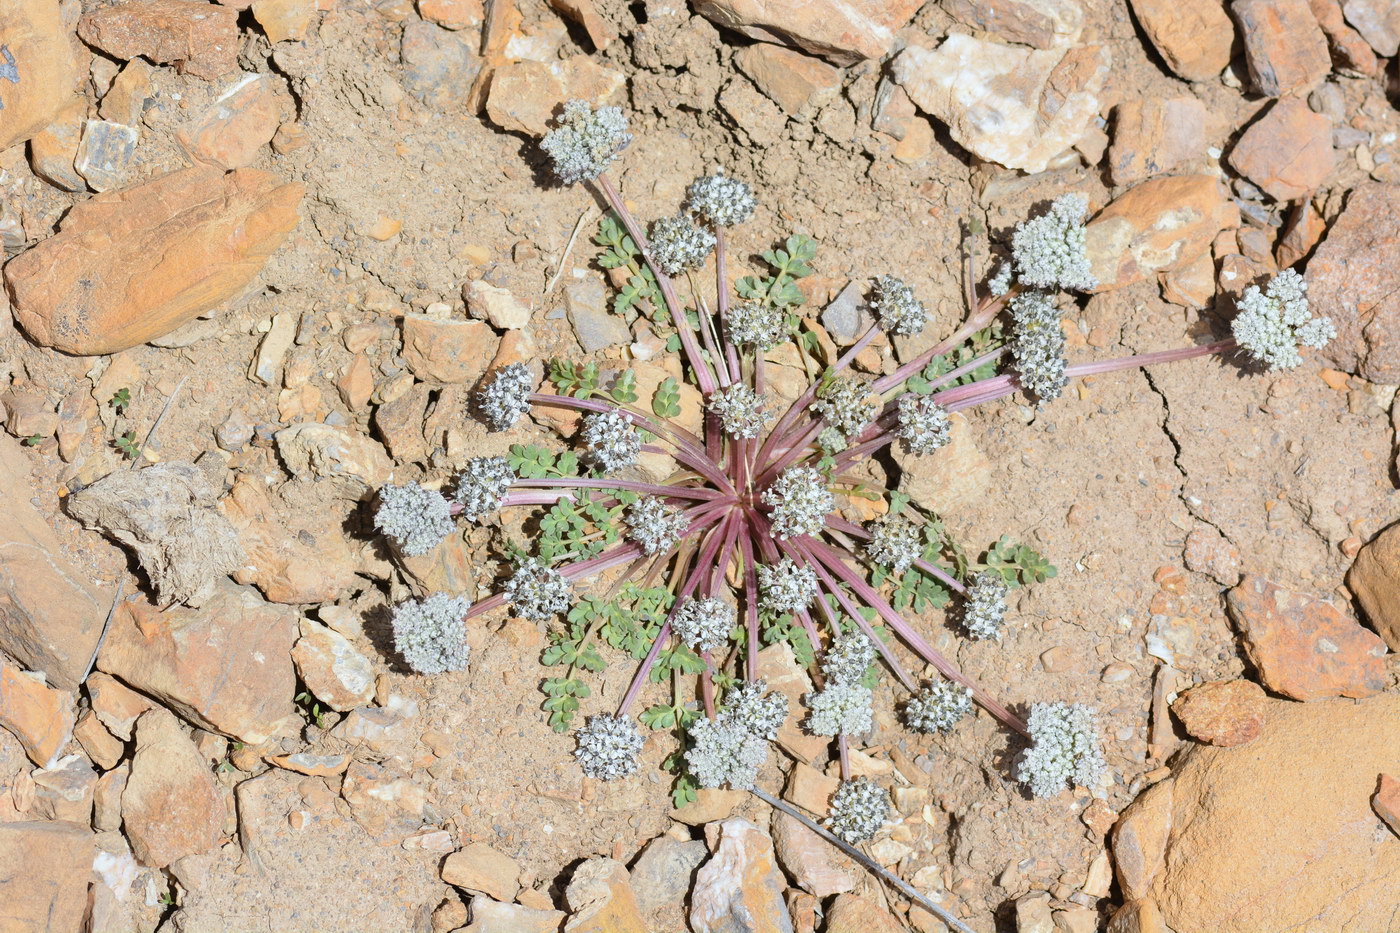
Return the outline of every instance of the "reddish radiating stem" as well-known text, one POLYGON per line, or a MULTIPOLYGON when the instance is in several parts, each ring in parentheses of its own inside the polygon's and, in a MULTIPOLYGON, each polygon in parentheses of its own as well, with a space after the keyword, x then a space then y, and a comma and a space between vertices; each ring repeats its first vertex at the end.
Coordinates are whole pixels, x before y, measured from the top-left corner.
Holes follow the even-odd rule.
POLYGON ((734 497, 723 492, 703 487, 662 485, 614 479, 560 478, 516 479, 512 484, 512 488, 553 488, 620 489, 663 497, 686 499, 711 500, 734 497))
MULTIPOLYGON (((936 564, 917 558, 912 564, 918 568, 930 574, 957 592, 965 594, 965 586, 936 564)), ((826 521, 827 526, 863 540, 869 540, 871 535, 860 526, 845 520, 836 515, 830 515, 826 521)))

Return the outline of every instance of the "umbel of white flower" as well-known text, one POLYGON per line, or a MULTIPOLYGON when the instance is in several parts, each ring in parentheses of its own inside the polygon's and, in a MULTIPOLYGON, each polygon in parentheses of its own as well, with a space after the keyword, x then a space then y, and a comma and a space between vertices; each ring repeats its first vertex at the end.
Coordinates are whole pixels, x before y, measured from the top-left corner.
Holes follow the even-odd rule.
POLYGON ((718 718, 723 721, 732 723, 763 739, 773 740, 787 717, 788 703, 786 696, 777 692, 767 693, 767 683, 763 680, 744 682, 732 688, 726 697, 718 718))
POLYGON ((951 424, 947 411, 930 397, 907 394, 898 399, 898 424, 895 432, 907 452, 917 456, 927 455, 947 445, 951 438, 951 424))
POLYGON ((871 537, 866 548, 868 554, 874 561, 898 573, 905 572, 922 553, 924 545, 921 527, 902 515, 887 517, 868 526, 871 537))
POLYGON ((770 350, 782 340, 785 334, 784 314, 782 310, 757 301, 747 301, 730 308, 727 324, 729 339, 736 345, 751 345, 762 351, 770 350))
POLYGON ((530 407, 528 397, 534 390, 534 380, 525 364, 516 362, 509 364, 497 370, 477 394, 477 408, 491 431, 504 431, 513 426, 522 414, 528 412, 530 407))
POLYGON ((1017 773, 1036 797, 1053 797, 1069 784, 1094 788, 1107 768, 1100 746, 1094 710, 1081 704, 1035 703, 1027 721, 1033 744, 1022 756, 1017 773))
POLYGON ((438 592, 421 601, 407 601, 396 605, 392 611, 391 619, 395 648, 411 669, 422 674, 436 674, 464 669, 469 660, 469 648, 466 642, 465 615, 471 606, 468 600, 438 592))
POLYGON ((800 566, 786 556, 773 565, 759 564, 756 569, 758 578, 760 605, 764 610, 774 613, 792 613, 808 608, 818 593, 818 577, 813 569, 800 566))
POLYGON ((1039 291, 1028 291, 1017 294, 1011 301, 1009 308, 1013 323, 1010 347, 1020 383, 1042 401, 1057 399, 1068 381, 1066 374, 1065 339, 1058 312, 1050 295, 1039 291))
POLYGON ((613 473, 632 465, 642 449, 642 438, 630 419, 616 411, 592 413, 584 417, 581 435, 587 447, 587 458, 605 473, 613 473))
POLYGON ((653 555, 668 551, 676 544, 688 525, 688 521, 679 510, 666 504, 660 497, 645 495, 627 508, 628 537, 640 546, 644 554, 653 555))
POLYGON ((1273 371, 1295 367, 1301 363, 1298 346, 1321 348, 1337 335, 1330 317, 1312 317, 1306 295, 1307 283, 1295 270, 1287 269, 1280 272, 1262 292, 1258 286, 1249 286, 1239 303, 1239 310, 1231 325, 1236 342, 1255 360, 1273 371))
POLYGON ((547 133, 541 143, 541 149, 551 158, 554 175, 565 185, 593 179, 606 170, 619 153, 631 142, 627 120, 620 108, 607 106, 594 109, 585 101, 574 99, 566 102, 556 128, 547 133))
POLYGON ((712 650, 726 643, 734 626, 736 612, 729 604, 715 597, 689 598, 677 609, 672 619, 672 630, 687 646, 700 653, 712 650))
POLYGON ((911 730, 924 733, 947 732, 973 711, 972 689, 953 682, 941 680, 924 686, 906 702, 904 709, 904 720, 911 730))
POLYGON ((571 605, 571 589, 568 580, 558 571, 532 558, 524 561, 504 585, 504 591, 517 616, 536 621, 548 620, 557 614, 567 612, 571 605))
POLYGON ((603 780, 613 780, 632 774, 638 767, 637 757, 643 747, 643 738, 635 724, 629 717, 601 714, 589 717, 584 728, 577 733, 578 744, 574 755, 585 775, 603 780))
POLYGON ((469 520, 475 520, 497 510, 506 494, 517 477, 505 457, 476 457, 468 461, 458 478, 453 497, 461 506, 463 516, 469 520))
POLYGON ((967 592, 963 613, 963 625, 974 639, 1000 640, 1003 630, 1005 610, 1005 598, 1010 588, 998 574, 988 571, 983 571, 975 576, 967 592))
POLYGON ((379 504, 375 514, 375 524, 379 531, 393 539, 404 555, 414 556, 425 554, 455 530, 448 501, 437 491, 424 488, 418 483, 411 482, 400 486, 385 486, 379 490, 379 504))
POLYGON ((875 415, 875 404, 868 400, 869 392, 867 385, 856 378, 838 377, 829 380, 819 387, 816 400, 812 404, 812 408, 820 413, 831 427, 847 437, 857 434, 875 415))
POLYGON ((809 711, 805 724, 810 734, 823 736, 854 735, 866 733, 873 729, 872 706, 873 695, 871 690, 857 682, 830 681, 819 691, 807 694, 803 699, 809 711))
POLYGON ((1045 215, 1018 224, 1012 238, 1012 253, 1016 276, 1020 284, 1035 288, 1086 291, 1097 286, 1086 251, 1085 224, 1088 205, 1088 198, 1080 193, 1069 193, 1057 198, 1045 215))
POLYGON ((722 227, 737 225, 748 220, 756 207, 756 200, 749 186, 741 181, 726 175, 721 167, 715 174, 698 178, 688 187, 686 207, 711 226, 722 227))
POLYGON ((699 267, 716 245, 716 237, 709 231, 697 225, 683 213, 670 217, 661 218, 653 222, 649 231, 650 251, 652 258, 667 275, 674 276, 686 270, 699 267))
POLYGON ((751 789, 756 781, 759 769, 768 757, 768 742, 734 721, 700 718, 688 730, 692 745, 684 755, 689 770, 702 788, 717 788, 726 783, 735 789, 751 789))
POLYGON ((811 467, 792 467, 785 470, 761 494, 761 501, 771 509, 769 516, 774 533, 782 539, 803 535, 816 535, 823 529, 826 519, 834 509, 835 501, 821 474, 811 467))
POLYGON ((828 680, 836 682, 856 682, 863 678, 866 672, 874 662, 877 650, 871 641, 864 633, 857 631, 850 631, 836 637, 822 660, 821 667, 828 680))
POLYGON ((916 298, 912 289, 900 279, 889 275, 882 275, 876 280, 868 306, 887 333, 903 336, 911 336, 922 332, 927 319, 927 310, 916 298))
POLYGON ((708 408, 719 418, 724 432, 734 438, 750 439, 758 437, 764 425, 771 419, 771 415, 764 411, 761 397, 745 383, 737 382, 727 387, 717 390, 708 397, 708 408))
POLYGON ((890 799, 887 791, 867 778, 861 777, 842 782, 832 797, 828 817, 823 823, 833 834, 851 844, 863 842, 873 837, 879 830, 891 811, 890 799))

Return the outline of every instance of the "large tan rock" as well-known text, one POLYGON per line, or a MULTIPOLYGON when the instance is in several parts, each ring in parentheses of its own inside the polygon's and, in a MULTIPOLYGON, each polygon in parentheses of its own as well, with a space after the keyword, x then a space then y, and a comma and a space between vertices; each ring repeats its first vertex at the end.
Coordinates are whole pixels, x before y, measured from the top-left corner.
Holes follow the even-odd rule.
POLYGON ((900 488, 919 504, 940 514, 948 514, 974 501, 984 493, 990 484, 991 462, 976 445, 969 422, 962 413, 950 415, 951 428, 949 444, 932 453, 921 456, 905 451, 901 445, 892 446, 894 458, 901 471, 900 488))
MULTIPOLYGON (((1195 747, 1185 756, 1172 777, 1152 788, 1123 815, 1125 827, 1140 819, 1139 807, 1151 807, 1154 830, 1138 833, 1143 844, 1152 848, 1140 861, 1146 871, 1123 890, 1144 893, 1144 903, 1160 907, 1161 919, 1171 930, 1222 933, 1280 933, 1305 930, 1387 931, 1394 923, 1396 877, 1400 877, 1400 847, 1371 807, 1379 775, 1400 769, 1400 697, 1388 695, 1361 701, 1269 702, 1262 736, 1241 748, 1195 747)), ((1114 848, 1123 844, 1121 826, 1114 848)))
POLYGON ((951 15, 968 26, 992 33, 1005 40, 1041 49, 1071 46, 1078 40, 1083 27, 1084 11, 1077 0, 943 0, 942 6, 951 15))
POLYGON ((328 627, 307 619, 300 621, 300 637, 293 648, 293 660, 302 680, 319 700, 334 709, 344 711, 369 704, 375 695, 375 678, 372 663, 344 636, 328 627))
POLYGON ((27 673, 0 656, 0 726, 10 731, 20 742, 29 758, 41 768, 49 767, 72 735, 75 723, 72 695, 47 686, 42 679, 27 673))
POLYGON ((750 77, 758 88, 780 106, 785 113, 796 116, 809 114, 839 94, 842 80, 842 72, 821 60, 784 47, 766 43, 757 43, 739 50, 734 57, 736 66, 750 77))
POLYGON ((298 183, 285 184, 268 172, 244 168, 227 174, 213 166, 199 166, 172 173, 133 187, 101 194, 74 207, 64 218, 60 232, 11 260, 4 269, 17 321, 35 342, 73 355, 112 354, 162 336, 243 291, 296 224, 303 186, 298 183))
POLYGON ((1230 154, 1230 165, 1276 200, 1287 201, 1301 198, 1322 185, 1336 164, 1336 155, 1332 143, 1332 121, 1326 115, 1313 112, 1302 100, 1287 98, 1274 103, 1265 115, 1246 129, 1230 154))
POLYGON ((1119 186, 1131 185, 1204 157, 1206 153, 1206 127, 1208 115, 1203 104, 1192 95, 1167 99, 1155 98, 1131 99, 1118 104, 1114 112, 1114 134, 1108 164, 1113 183, 1119 186))
POLYGON ((74 96, 76 78, 69 35, 61 20, 59 4, 53 0, 11 0, 0 6, 0 114, 0 150, 29 139, 51 124, 74 96))
POLYGON ((1131 0, 1131 7, 1146 35, 1171 69, 1183 78, 1193 81, 1202 81, 1215 78, 1228 66, 1235 38, 1235 28, 1226 12, 1223 0, 1131 0))
POLYGON ((181 857, 209 851, 222 841, 226 809, 208 764, 174 716, 159 706, 142 715, 136 726, 136 749, 121 801, 123 824, 137 859, 153 868, 163 868, 181 857))
POLYGON ((459 383, 473 381, 482 375, 496 350, 498 341, 490 325, 482 321, 436 318, 418 314, 406 314, 403 319, 403 358, 409 369, 422 379, 443 383, 459 383))
POLYGON ((1099 282, 1095 292, 1126 286, 1158 273, 1174 271, 1206 254, 1219 231, 1237 222, 1216 178, 1208 175, 1186 175, 1151 179, 1128 190, 1097 214, 1086 227, 1086 249, 1094 276, 1099 282))
POLYGON ((296 682, 290 652, 295 635, 296 613, 288 607, 265 603, 252 591, 226 584, 198 611, 176 607, 163 611, 143 600, 124 601, 118 608, 98 660, 98 667, 140 691, 158 699, 192 723, 250 744, 260 744, 296 720, 292 702, 296 682))
POLYGON ((866 0, 857 4, 841 0, 696 0, 695 11, 717 24, 756 39, 786 43, 840 64, 853 64, 864 59, 879 59, 889 53, 895 41, 895 32, 905 26, 922 4, 924 0, 866 0))
POLYGON ((772 840, 756 826, 742 819, 732 818, 721 823, 719 837, 710 859, 698 870, 691 896, 690 925, 698 933, 726 933, 737 930, 747 930, 756 933, 793 933, 793 925, 783 899, 786 884, 777 865, 772 840))
POLYGON ((1392 651, 1400 652, 1400 523, 1387 529, 1362 548, 1347 576, 1347 584, 1359 602, 1368 620, 1392 651))
POLYGON ((618 104, 626 86, 626 77, 623 73, 600 65, 584 54, 563 60, 547 63, 531 61, 512 62, 493 71, 486 106, 488 116, 493 123, 509 131, 541 136, 547 132, 556 110, 565 99, 584 99, 593 105, 618 104))
POLYGON ((1267 96, 1280 97, 1304 93, 1318 84, 1331 72, 1332 62, 1326 37, 1311 10, 1307 0, 1231 0, 1231 11, 1239 26, 1250 74, 1256 90, 1267 96))
POLYGON ((121 60, 143 57, 160 64, 180 62, 183 72, 207 79, 217 78, 235 69, 240 48, 236 9, 190 0, 127 0, 114 6, 102 7, 84 16, 78 23, 78 34, 86 42, 121 60))
POLYGON ((643 933, 648 930, 631 886, 627 869, 619 862, 605 857, 595 857, 577 866, 564 895, 571 914, 563 933, 643 933))
POLYGON ((72 822, 19 821, 0 824, 0 927, 4 933, 36 933, 42 931, 73 931, 83 929, 88 906, 88 892, 95 852, 92 832, 87 826, 72 822))

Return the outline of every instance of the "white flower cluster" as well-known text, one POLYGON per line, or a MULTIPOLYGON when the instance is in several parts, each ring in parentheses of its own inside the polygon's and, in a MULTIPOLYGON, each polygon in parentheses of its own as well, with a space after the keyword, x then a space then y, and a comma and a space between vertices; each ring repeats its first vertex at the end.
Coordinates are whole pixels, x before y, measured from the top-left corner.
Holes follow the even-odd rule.
POLYGON ((1044 292, 1030 291, 1017 294, 1010 303, 1009 309, 1013 320, 1013 329, 1010 346, 1020 383, 1044 402, 1059 397, 1068 380, 1066 376, 1065 339, 1058 312, 1050 295, 1044 292))
POLYGON ((667 275, 674 276, 688 269, 699 267, 715 246, 716 238, 710 231, 698 226, 683 212, 674 216, 662 218, 653 222, 649 231, 651 257, 667 275))
POLYGON ((672 631, 689 647, 697 652, 713 650, 727 642, 735 624, 735 612, 732 606, 720 599, 714 597, 688 598, 677 610, 672 618, 672 631))
POLYGON ((1010 263, 1002 263, 995 274, 989 279, 988 290, 994 296, 999 297, 1009 291, 1014 270, 1010 263))
POLYGON ((803 699, 810 710, 804 725, 813 735, 828 736, 862 734, 873 729, 872 706, 873 695, 870 689, 856 682, 830 682, 822 689, 809 694, 803 699))
POLYGON ((476 457, 468 461, 458 478, 453 497, 462 507, 462 515, 469 520, 475 520, 499 508, 504 497, 517 477, 505 457, 476 457))
POLYGON ((469 656, 464 618, 471 605, 466 599, 436 592, 422 601, 407 601, 394 606, 391 619, 395 648, 412 670, 422 674, 434 674, 465 669, 469 656))
POLYGON ((730 720, 701 718, 692 724, 688 731, 691 744, 685 755, 687 767, 702 788, 717 788, 726 783, 738 790, 751 789, 756 781, 759 769, 768 758, 768 742, 736 722, 730 720))
POLYGON ((947 445, 951 437, 951 424, 947 411, 929 396, 906 394, 898 399, 898 424, 895 432, 907 452, 917 456, 927 455, 947 445))
POLYGON ((1017 278, 1023 284, 1036 288, 1088 291, 1097 285, 1086 251, 1085 222, 1088 206, 1088 197, 1079 193, 1069 193, 1057 198, 1044 216, 1019 223, 1012 237, 1012 252, 1017 278))
POLYGON ((869 307, 887 333, 903 336, 911 336, 922 332, 927 320, 927 310, 916 298, 912 289, 900 279, 889 275, 881 275, 876 280, 869 303, 869 307))
POLYGON ((810 606, 818 591, 818 577, 814 570, 798 565, 789 558, 784 557, 778 563, 770 565, 761 564, 756 567, 759 586, 761 608, 774 614, 797 612, 810 606))
POLYGON ((749 186, 740 180, 728 177, 720 167, 715 174, 698 178, 687 189, 687 208, 713 227, 732 226, 748 221, 756 207, 756 200, 749 186))
POLYGON ((530 406, 528 398, 535 388, 533 377, 524 363, 510 363, 496 371, 490 381, 485 383, 477 394, 477 407, 491 431, 503 431, 512 428, 521 415, 529 411, 530 406))
POLYGON ((963 610, 963 624, 971 636, 978 639, 1000 640, 1002 633, 1005 611, 1004 600, 1010 588, 999 575, 985 570, 977 575, 968 589, 963 610))
POLYGON ((890 799, 887 791, 867 778, 861 777, 853 780, 843 781, 833 795, 824 825, 835 835, 848 843, 855 844, 869 840, 879 831, 891 811, 890 799))
POLYGON ((547 133, 541 143, 541 149, 552 159, 554 175, 565 185, 593 179, 606 170, 619 153, 631 142, 627 119, 620 108, 607 106, 594 109, 585 101, 574 99, 566 102, 556 128, 547 133))
POLYGON ((876 647, 864 633, 857 631, 850 631, 837 636, 823 658, 821 665, 823 672, 829 680, 840 682, 858 682, 876 659, 876 647))
POLYGON ((605 473, 613 473, 630 466, 635 462, 642 446, 642 438, 630 418, 616 411, 590 413, 583 420, 581 435, 588 449, 588 458, 605 473))
POLYGON ((869 401, 869 391, 867 385, 856 378, 838 377, 829 380, 819 387, 816 400, 811 406, 824 417, 829 425, 841 434, 848 437, 856 434, 869 423, 875 412, 875 405, 869 401))
POLYGON ((547 620, 559 613, 566 613, 571 608, 571 588, 567 579, 558 571, 541 563, 537 559, 531 558, 521 563, 517 570, 505 583, 504 590, 516 615, 522 618, 537 621, 547 620))
POLYGON ((730 308, 727 324, 729 339, 736 345, 752 345, 761 351, 771 350, 783 339, 785 332, 785 319, 782 311, 758 301, 747 301, 730 308))
POLYGON ((669 551, 677 542, 688 526, 688 521, 679 510, 667 505, 660 497, 646 495, 630 505, 627 510, 628 536, 641 547, 644 554, 653 555, 669 551))
POLYGON ((737 382, 726 388, 717 390, 709 396, 708 407, 719 419, 726 434, 736 438, 750 439, 758 437, 764 426, 773 417, 763 409, 763 399, 744 382, 737 382))
POLYGON ((726 697, 724 706, 720 713, 719 718, 739 725, 751 733, 764 739, 774 739, 787 717, 788 711, 788 700, 781 692, 767 693, 767 683, 763 680, 744 682, 732 688, 726 697))
POLYGON ((834 509, 835 500, 821 474, 809 467, 793 467, 785 470, 761 494, 762 502, 771 508, 770 519, 774 533, 781 539, 804 535, 817 535, 824 529, 826 519, 834 509))
POLYGON ((422 555, 431 550, 455 529, 448 501, 438 491, 426 489, 417 483, 411 482, 400 486, 385 486, 379 490, 379 504, 375 514, 375 524, 379 531, 393 539, 403 554, 410 556, 422 555))
POLYGON ((638 766, 637 758, 643 746, 643 737, 630 717, 600 714, 589 717, 586 726, 577 733, 578 744, 574 755, 585 775, 602 780, 614 780, 634 773, 638 766))
POLYGON ((866 546, 866 553, 879 564, 898 573, 903 573, 922 555, 924 545, 921 527, 902 515, 887 517, 868 526, 871 537, 866 546))
POLYGON ((1329 317, 1312 318, 1306 293, 1307 283, 1295 270, 1287 269, 1278 274, 1262 292, 1258 286, 1249 286, 1239 303, 1239 310, 1231 325, 1232 332, 1239 346, 1271 371, 1293 368, 1301 363, 1298 346, 1320 348, 1336 337, 1335 327, 1329 317))
POLYGON ((1033 794, 1038 797, 1051 797, 1063 790, 1067 783, 1092 788, 1096 786, 1107 767, 1100 747, 1094 710, 1081 704, 1035 703, 1028 720, 1033 746, 1025 752, 1018 766, 1017 777, 1028 784, 1033 794))
POLYGON ((946 732, 952 730, 956 724, 972 712, 972 689, 950 681, 939 681, 924 685, 922 689, 907 701, 904 708, 905 723, 915 731, 925 733, 946 732))

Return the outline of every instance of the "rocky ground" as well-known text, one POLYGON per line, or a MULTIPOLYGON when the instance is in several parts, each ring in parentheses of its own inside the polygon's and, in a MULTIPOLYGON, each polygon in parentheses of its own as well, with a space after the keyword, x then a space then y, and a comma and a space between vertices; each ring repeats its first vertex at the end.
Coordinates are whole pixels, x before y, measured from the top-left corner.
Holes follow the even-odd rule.
MULTIPOLYGON (((1102 785, 1034 800, 1011 777, 1022 744, 986 715, 943 738, 915 737, 897 726, 887 685, 855 767, 891 790, 897 810, 867 851, 978 932, 1400 930, 1393 885, 1400 864, 1400 552, 1396 389, 1400 382, 1400 3, 1393 0, 551 0, 123 0, 13 0, 0 10, 0 223, 8 313, 0 325, 0 687, 0 930, 104 931, 943 931, 941 923, 745 792, 713 791, 672 812, 666 731, 648 739, 639 776, 608 784, 584 778, 540 709, 545 627, 497 613, 471 625, 469 670, 424 678, 404 669, 386 634, 387 606, 417 592, 487 593, 502 562, 499 528, 479 527, 414 560, 394 560, 370 529, 368 502, 386 480, 444 480, 467 459, 523 442, 561 446, 574 423, 540 418, 499 436, 466 416, 465 397, 484 372, 511 360, 575 359, 634 369, 645 395, 676 370, 644 320, 616 315, 590 239, 603 210, 585 189, 550 186, 534 144, 567 96, 623 105, 637 137, 619 167, 622 193, 643 219, 672 213, 691 179, 720 165, 754 186, 761 208, 735 235, 736 276, 790 232, 819 241, 804 312, 837 345, 852 343, 859 314, 846 287, 890 271, 912 283, 946 334, 962 317, 961 242, 1004 255, 1009 228, 1065 192, 1087 195, 1096 290, 1063 320, 1073 360, 1149 351, 1224 333, 1243 289, 1295 266, 1339 337, 1293 372, 1266 374, 1218 357, 1085 379, 1047 407, 1019 397, 974 409, 954 445, 923 461, 877 463, 976 552, 1005 535, 1035 546, 1060 574, 1017 593, 1003 642, 967 642, 934 610, 916 620, 937 646, 1017 709, 1049 697, 1097 706, 1111 775, 1102 785)), ((782 743, 760 783, 819 814, 835 784, 826 744, 782 743)), ((631 673, 621 662, 604 674, 584 712, 611 708, 631 673)), ((897 341, 861 363, 886 373, 921 346, 897 341)), ((777 361, 774 391, 793 396, 805 377, 777 361)), ((764 672, 793 677, 791 658, 769 648, 764 672)))

